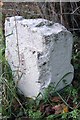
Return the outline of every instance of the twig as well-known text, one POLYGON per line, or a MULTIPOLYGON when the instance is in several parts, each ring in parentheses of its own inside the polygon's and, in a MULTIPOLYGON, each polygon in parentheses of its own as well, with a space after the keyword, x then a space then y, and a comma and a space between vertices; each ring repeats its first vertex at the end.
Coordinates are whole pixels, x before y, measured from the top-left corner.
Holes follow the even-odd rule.
POLYGON ((69 103, 68 105, 67 103, 58 92, 56 92, 57 94, 65 104, 67 106, 71 109, 73 110, 74 108, 73 109, 70 105, 69 107, 69 103))
POLYGON ((80 7, 80 6, 76 8, 71 14, 74 14, 80 7))
POLYGON ((60 1, 60 9, 61 17, 60 15, 61 25, 63 22, 62 11, 62 4, 61 0, 60 1))
POLYGON ((20 63, 20 59, 19 50, 20 52, 19 48, 19 44, 18 33, 17 27, 16 18, 14 16, 15 20, 14 18, 15 22, 15 25, 16 33, 17 45, 18 58, 19 64, 17 70, 17 74, 18 78, 16 83, 18 84, 20 76, 19 75, 19 71, 20 63))
MULTIPOLYGON (((19 49, 19 45, 18 36, 18 32, 17 27, 16 18, 14 16, 15 20, 14 18, 15 22, 16 34, 17 44, 18 56, 19 64, 20 66, 20 62, 19 49)), ((18 67, 19 67, 19 66, 18 65, 18 67)))
POLYGON ((80 104, 80 101, 76 106, 76 108, 78 108, 80 104))
POLYGON ((76 15, 80 16, 80 14, 78 13, 72 13, 74 14, 70 13, 56 13, 59 15, 76 15))

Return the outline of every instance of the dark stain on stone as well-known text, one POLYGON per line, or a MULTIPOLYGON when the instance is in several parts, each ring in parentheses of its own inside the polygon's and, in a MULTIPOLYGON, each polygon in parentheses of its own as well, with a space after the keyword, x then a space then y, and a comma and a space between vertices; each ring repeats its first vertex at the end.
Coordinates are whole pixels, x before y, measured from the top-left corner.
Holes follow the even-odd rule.
POLYGON ((44 62, 43 65, 46 65, 46 62, 44 62))
POLYGON ((60 73, 55 74, 58 76, 59 74, 60 73))
POLYGON ((51 51, 54 52, 54 49, 51 51))
POLYGON ((50 36, 46 36, 45 39, 45 43, 46 45, 50 43, 51 41, 50 36))
POLYGON ((36 51, 33 51, 33 55, 35 52, 36 51))
POLYGON ((38 60, 41 55, 38 51, 38 53, 37 56, 38 60))
POLYGON ((26 27, 26 25, 22 25, 25 27, 26 27))

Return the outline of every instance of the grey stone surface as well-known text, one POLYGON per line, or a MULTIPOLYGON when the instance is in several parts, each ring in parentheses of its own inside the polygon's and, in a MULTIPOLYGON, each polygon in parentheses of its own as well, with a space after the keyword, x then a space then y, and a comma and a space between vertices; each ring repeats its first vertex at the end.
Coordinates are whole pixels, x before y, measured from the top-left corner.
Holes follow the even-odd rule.
POLYGON ((73 39, 72 35, 65 27, 58 23, 53 23, 50 21, 43 19, 24 19, 20 16, 16 16, 14 17, 10 17, 6 19, 5 24, 6 47, 6 58, 8 61, 10 65, 13 72, 14 77, 15 75, 14 79, 17 83, 20 90, 25 96, 34 98, 41 92, 53 82, 55 87, 57 85, 56 91, 57 90, 64 88, 67 85, 71 83, 72 79, 73 79, 74 71, 73 67, 70 62, 71 62, 72 51, 73 39), (65 79, 67 83, 67 84, 64 83, 65 79), (17 72, 18 70, 18 74, 17 76, 17 72), (58 85, 56 84, 59 83, 58 85), (59 82, 60 80, 60 84, 59 82))

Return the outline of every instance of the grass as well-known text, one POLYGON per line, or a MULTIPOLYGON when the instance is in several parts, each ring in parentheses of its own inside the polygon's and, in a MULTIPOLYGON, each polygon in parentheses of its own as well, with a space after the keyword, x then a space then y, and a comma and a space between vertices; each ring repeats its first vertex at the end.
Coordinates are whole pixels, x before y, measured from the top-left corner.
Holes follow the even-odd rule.
MULTIPOLYGON (((1 78, 0 80, 0 120, 2 117, 2 103, 1 105, 2 99, 2 89, 1 78)), ((2 33, 2 29, 0 27, 0 58, 2 58, 2 48, 3 50, 2 41, 3 37, 2 33)), ((2 59, 0 59, 0 76, 2 72, 2 59)))

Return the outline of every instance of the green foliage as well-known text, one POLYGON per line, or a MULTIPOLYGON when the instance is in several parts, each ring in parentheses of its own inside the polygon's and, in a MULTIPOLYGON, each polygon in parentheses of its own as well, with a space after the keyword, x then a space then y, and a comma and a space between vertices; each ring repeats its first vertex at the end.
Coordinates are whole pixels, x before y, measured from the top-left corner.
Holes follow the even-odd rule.
MULTIPOLYGON (((2 67, 2 52, 3 50, 2 45, 2 41, 3 37, 1 27, 0 29, 0 75, 1 77, 2 70, 1 65, 2 67)), ((1 106, 2 100, 2 89, 1 78, 0 81, 0 117, 1 119, 2 111, 2 104, 1 106)), ((0 19, 1 19, 1 18, 0 17, 0 19)))
POLYGON ((0 85, 2 85, 2 94, 3 92, 2 97, 2 106, 0 106, 0 111, 2 108, 2 112, 1 110, 4 119, 11 118, 12 116, 16 116, 16 117, 20 115, 21 115, 21 112, 23 115, 23 110, 25 113, 25 110, 21 103, 19 97, 18 99, 18 94, 16 85, 13 79, 13 77, 11 69, 7 61, 6 61, 4 53, 6 52, 4 52, 5 50, 4 43, 3 34, 0 28, 0 60, 2 67, 2 72, 3 72, 0 76, 0 85), (16 108, 16 113, 15 111, 16 108), (17 107, 16 105, 17 103, 17 107), (20 106, 20 110, 19 108, 20 106))
POLYGON ((23 106, 21 102, 19 97, 18 96, 18 91, 15 83, 13 79, 12 71, 11 71, 10 67, 6 61, 5 72, 1 78, 3 86, 3 90, 2 93, 3 91, 3 96, 1 97, 3 97, 2 100, 3 98, 2 111, 3 116, 5 116, 9 118, 11 118, 12 116, 16 117, 14 116, 19 117, 24 115, 22 114, 27 114, 27 112, 25 108, 23 106))
MULTIPOLYGON (((11 116, 12 112, 11 114, 12 110, 11 109, 14 98, 14 95, 16 98, 16 88, 11 75, 11 71, 9 69, 11 68, 7 68, 6 70, 6 74, 5 72, 4 76, 1 77, 2 83, 4 88, 2 92, 3 92, 3 103, 2 107, 3 111, 3 116, 11 116), (8 70, 10 71, 7 71, 8 70)), ((6 65, 6 67, 7 67, 7 66, 6 65)))
POLYGON ((79 63, 80 59, 80 37, 79 37, 75 35, 74 36, 74 40, 73 53, 73 59, 72 57, 73 63, 75 70, 80 69, 80 61, 79 63))
POLYGON ((61 120, 67 120, 68 118, 67 117, 67 113, 63 113, 61 118, 63 119, 61 120))
POLYGON ((78 115, 78 111, 79 110, 75 109, 71 112, 71 116, 73 119, 77 119, 78 115))
POLYGON ((34 112, 32 109, 29 109, 28 114, 29 114, 29 118, 31 118, 33 120, 38 120, 36 119, 41 120, 42 116, 41 117, 41 112, 38 110, 34 112))
POLYGON ((74 110, 68 113, 66 113, 62 114, 62 120, 66 120, 70 119, 75 120, 79 120, 80 114, 80 110, 76 109, 74 109, 74 110))
POLYGON ((49 101, 51 95, 54 94, 55 90, 54 92, 54 84, 51 84, 46 88, 45 89, 43 92, 43 96, 42 94, 43 97, 42 98, 45 104, 46 103, 50 103, 50 99, 49 101))
POLYGON ((49 115, 47 118, 47 120, 54 120, 54 115, 49 115))

